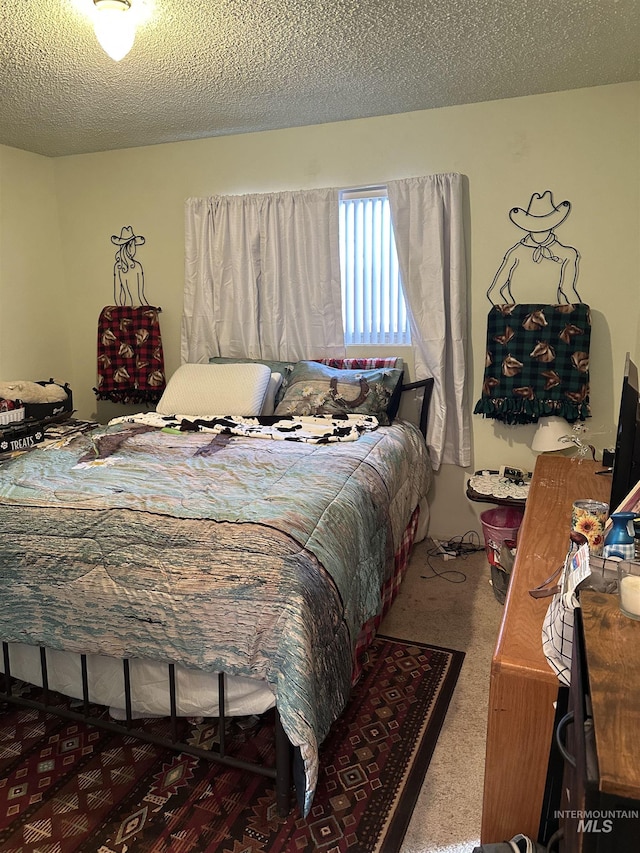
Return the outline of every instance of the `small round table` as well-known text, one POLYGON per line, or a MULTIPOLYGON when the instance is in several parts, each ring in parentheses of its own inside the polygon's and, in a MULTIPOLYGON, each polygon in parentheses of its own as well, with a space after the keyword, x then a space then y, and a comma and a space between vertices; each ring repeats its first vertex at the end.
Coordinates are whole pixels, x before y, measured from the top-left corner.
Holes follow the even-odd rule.
POLYGON ((529 482, 520 485, 508 480, 500 475, 498 471, 492 470, 482 470, 476 472, 467 482, 467 496, 471 501, 490 503, 505 506, 520 508, 524 509, 529 489, 529 482))

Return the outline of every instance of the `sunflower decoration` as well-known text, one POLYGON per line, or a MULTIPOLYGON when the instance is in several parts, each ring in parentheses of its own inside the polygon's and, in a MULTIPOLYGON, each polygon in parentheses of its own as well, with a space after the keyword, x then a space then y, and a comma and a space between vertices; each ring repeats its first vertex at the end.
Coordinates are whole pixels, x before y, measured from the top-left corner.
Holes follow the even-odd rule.
POLYGON ((604 542, 604 526, 606 519, 606 512, 595 507, 574 505, 572 516, 572 527, 573 531, 584 535, 587 539, 590 553, 597 554, 601 552, 604 542))

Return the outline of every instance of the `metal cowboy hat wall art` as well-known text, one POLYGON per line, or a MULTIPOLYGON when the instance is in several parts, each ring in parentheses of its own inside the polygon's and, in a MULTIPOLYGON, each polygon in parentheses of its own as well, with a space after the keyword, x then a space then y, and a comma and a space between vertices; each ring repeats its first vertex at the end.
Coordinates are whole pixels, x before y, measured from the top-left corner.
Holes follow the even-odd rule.
POLYGON ((591 325, 590 307, 583 302, 576 288, 579 256, 577 250, 558 241, 555 231, 566 219, 572 209, 569 200, 554 205, 551 190, 533 194, 526 209, 514 206, 509 213, 510 221, 527 234, 507 251, 487 293, 492 306, 488 316, 484 378, 481 395, 473 412, 509 424, 535 423, 542 417, 561 417, 572 424, 590 417, 589 392, 589 356, 591 325), (535 302, 515 302, 512 287, 516 275, 542 289, 552 283, 556 288, 556 304, 543 297, 535 302), (490 293, 497 287, 502 300, 500 304, 493 303, 490 293))
POLYGON ((123 226, 121 230, 120 236, 112 235, 111 242, 121 246, 126 244, 133 240, 136 245, 143 245, 146 239, 142 236, 137 236, 134 234, 132 226, 123 226))
POLYGON ((509 213, 509 218, 520 228, 526 231, 537 233, 549 231, 560 225, 566 218, 570 212, 571 208, 570 202, 566 200, 562 202, 556 207, 553 203, 551 191, 547 189, 542 196, 537 193, 533 193, 526 211, 517 207, 512 209, 509 213))
POLYGON ((537 277, 547 283, 551 277, 556 285, 556 301, 568 303, 582 300, 576 288, 580 253, 573 247, 560 243, 554 232, 567 218, 571 210, 571 203, 566 199, 555 206, 551 190, 545 190, 542 194, 533 193, 526 209, 515 207, 509 211, 509 220, 527 234, 507 251, 487 292, 487 299, 494 304, 491 294, 496 287, 504 303, 516 303, 511 289, 516 275, 525 276, 535 281, 537 277), (567 290, 571 290, 571 299, 567 294, 567 290))

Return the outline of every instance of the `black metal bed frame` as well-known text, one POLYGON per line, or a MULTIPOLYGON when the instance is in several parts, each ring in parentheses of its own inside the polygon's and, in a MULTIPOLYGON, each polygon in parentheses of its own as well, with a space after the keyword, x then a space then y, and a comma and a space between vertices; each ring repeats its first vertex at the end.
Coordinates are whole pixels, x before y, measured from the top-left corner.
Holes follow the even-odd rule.
POLYGON ((435 380, 431 377, 401 385, 401 393, 412 390, 424 389, 419 416, 419 429, 426 441, 427 434, 427 426, 430 403, 433 392, 435 380))
POLYGON ((227 716, 224 709, 225 699, 225 672, 218 673, 218 720, 219 742, 216 749, 205 749, 178 740, 178 717, 177 713, 175 663, 168 663, 171 737, 167 737, 140 729, 133 724, 129 659, 122 659, 125 700, 125 721, 121 723, 114 720, 98 718, 90 714, 87 655, 80 653, 83 698, 81 712, 51 704, 46 653, 46 647, 39 647, 43 700, 39 701, 14 694, 12 687, 9 644, 2 640, 4 671, 4 689, 0 691, 0 699, 16 705, 49 713, 59 717, 87 724, 118 734, 133 736, 140 740, 240 770, 256 773, 275 780, 277 811, 282 818, 289 814, 291 803, 292 765, 292 747, 283 728, 277 706, 275 710, 275 765, 271 766, 252 763, 227 754, 225 732, 227 716))

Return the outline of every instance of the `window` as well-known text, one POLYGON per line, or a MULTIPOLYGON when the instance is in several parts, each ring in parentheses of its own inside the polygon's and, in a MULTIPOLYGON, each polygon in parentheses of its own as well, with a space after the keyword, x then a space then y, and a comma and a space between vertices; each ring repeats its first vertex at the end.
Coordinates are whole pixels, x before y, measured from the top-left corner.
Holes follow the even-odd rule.
POLYGON ((341 191, 339 212, 343 318, 346 345, 384 344, 389 345, 408 345, 411 341, 406 307, 401 280, 387 194, 384 187, 341 191))

